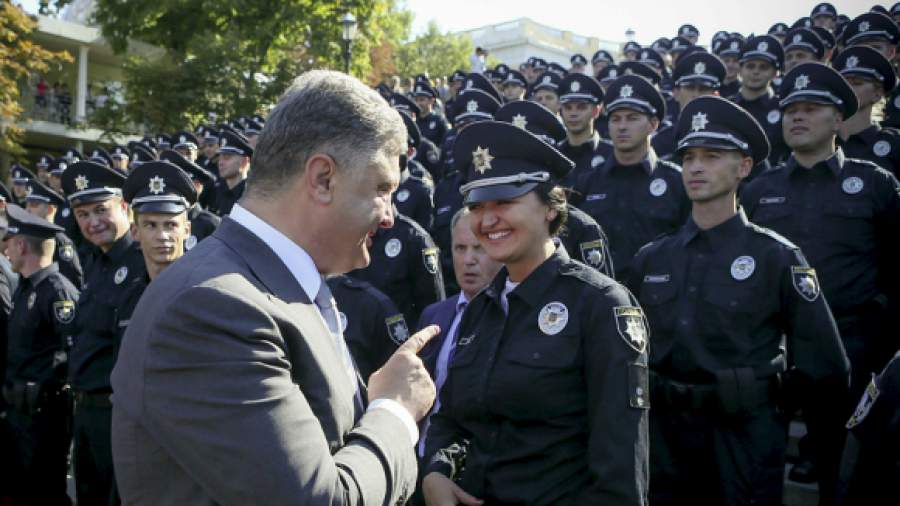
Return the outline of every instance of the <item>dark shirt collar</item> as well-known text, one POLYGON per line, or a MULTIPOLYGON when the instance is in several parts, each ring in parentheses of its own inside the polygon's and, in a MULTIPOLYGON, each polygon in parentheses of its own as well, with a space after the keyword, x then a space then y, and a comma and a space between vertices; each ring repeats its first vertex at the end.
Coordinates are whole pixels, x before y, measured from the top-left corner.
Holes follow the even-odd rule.
MULTIPOLYGON (((652 146, 643 160, 639 164, 643 169, 647 176, 651 176, 656 168, 659 159, 652 146)), ((614 153, 609 157, 601 167, 601 169, 607 176, 613 169, 621 166, 617 160, 614 153)))
MULTIPOLYGON (((535 306, 543 301, 542 294, 551 287, 562 266, 571 260, 564 246, 558 245, 553 254, 538 267, 509 294, 516 296, 530 306, 535 306)), ((486 295, 499 305, 501 295, 508 277, 508 270, 504 266, 500 272, 485 291, 486 295)))
POLYGON ((131 236, 130 232, 126 232, 120 239, 115 242, 108 252, 104 253, 102 251, 99 247, 95 247, 100 256, 106 256, 110 261, 118 263, 124 256, 133 244, 133 240, 131 236))
POLYGON ((27 282, 31 287, 35 287, 42 281, 52 274, 59 272, 58 264, 55 262, 50 265, 37 271, 36 271, 26 278, 25 278, 27 282))
MULTIPOLYGON (((835 177, 839 176, 843 168, 844 164, 846 158, 841 148, 837 148, 833 155, 824 161, 816 164, 816 167, 824 164, 835 177)), ((793 176, 797 174, 799 170, 805 169, 796 160, 793 153, 785 163, 785 167, 788 172, 788 175, 793 176)))
POLYGON ((873 124, 859 132, 851 135, 845 142, 849 142, 855 138, 859 138, 864 144, 869 145, 874 144, 876 138, 880 130, 880 128, 877 124, 873 124))
POLYGON ((593 133, 592 137, 588 140, 578 145, 572 146, 567 137, 563 142, 571 149, 576 150, 587 150, 594 151, 600 143, 601 139, 599 132, 595 130, 593 133))
POLYGON ((756 98, 752 99, 746 99, 740 92, 740 90, 737 94, 738 102, 740 104, 753 104, 765 100, 770 100, 774 96, 774 92, 771 85, 767 89, 766 93, 756 98))
POLYGON ((681 241, 683 246, 686 246, 702 232, 709 241, 714 250, 721 250, 732 244, 735 236, 744 228, 748 225, 748 220, 743 208, 739 207, 738 211, 735 215, 724 222, 707 230, 701 230, 691 216, 683 228, 681 234, 681 241))

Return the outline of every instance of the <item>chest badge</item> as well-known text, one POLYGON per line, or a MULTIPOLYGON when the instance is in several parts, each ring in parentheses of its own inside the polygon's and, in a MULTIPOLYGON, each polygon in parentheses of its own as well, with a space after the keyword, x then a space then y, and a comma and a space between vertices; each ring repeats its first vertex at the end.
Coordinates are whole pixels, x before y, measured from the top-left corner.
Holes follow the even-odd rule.
POLYGON ((862 179, 856 176, 852 176, 843 180, 842 185, 842 189, 845 193, 850 194, 856 194, 860 192, 864 187, 864 183, 862 179))
POLYGON ((339 330, 342 334, 345 332, 348 326, 348 319, 345 313, 340 311, 338 312, 340 328, 339 330))
POLYGON ((755 259, 750 256, 740 256, 734 260, 731 266, 731 275, 735 280, 740 281, 748 279, 755 271, 755 259))
POLYGON ((36 301, 36 292, 32 292, 29 296, 27 302, 27 309, 30 310, 32 309, 36 301))
POLYGON ((396 195, 397 201, 402 203, 403 202, 407 201, 410 195, 410 194, 409 190, 405 189, 401 189, 396 195))
POLYGON ((667 190, 667 183, 663 178, 657 178, 652 180, 649 187, 650 194, 656 197, 659 197, 665 194, 667 190))
POLYGON ((643 312, 640 307, 632 306, 617 306, 613 308, 618 334, 628 345, 639 353, 643 353, 646 348, 648 340, 648 333, 643 312))
POLYGON ((781 114, 779 110, 771 110, 767 115, 767 121, 771 124, 776 124, 781 118, 781 114))
POLYGON ((555 335, 562 331, 567 324, 569 318, 568 309, 562 302, 551 302, 544 306, 541 310, 538 317, 538 325, 541 331, 547 335, 555 335))
POLYGON ((185 240, 185 244, 184 245, 186 250, 189 250, 193 248, 197 245, 198 241, 197 237, 196 236, 192 234, 185 240))
POLYGON ((874 154, 880 157, 887 156, 891 151, 891 146, 889 142, 885 140, 880 140, 874 144, 873 149, 874 154))
POLYGON ((815 270, 813 268, 796 266, 791 266, 792 278, 792 282, 795 289, 806 301, 813 302, 817 298, 820 292, 819 283, 817 279, 815 270))
POLYGON ((127 266, 121 266, 116 272, 114 276, 114 281, 116 285, 120 284, 124 281, 128 274, 128 270, 127 266))
POLYGON ((605 157, 601 155, 597 155, 592 158, 591 163, 592 168, 596 168, 600 166, 601 164, 605 162, 605 157))
POLYGON ((72 211, 68 208, 64 208, 61 213, 63 218, 67 218, 70 216, 71 212, 72 211))
POLYGON ((385 254, 390 258, 394 258, 399 255, 402 250, 402 244, 400 240, 396 238, 391 238, 385 245, 385 254))

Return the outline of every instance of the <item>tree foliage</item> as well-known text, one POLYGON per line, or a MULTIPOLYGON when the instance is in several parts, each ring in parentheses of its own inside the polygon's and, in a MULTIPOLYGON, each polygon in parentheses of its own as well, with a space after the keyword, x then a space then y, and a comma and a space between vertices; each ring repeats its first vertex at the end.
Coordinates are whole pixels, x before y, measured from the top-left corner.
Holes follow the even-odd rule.
POLYGON ((0 151, 9 153, 15 156, 24 153, 21 144, 23 132, 15 125, 23 111, 20 101, 20 84, 26 80, 34 73, 42 73, 47 71, 51 65, 71 60, 71 56, 64 52, 51 52, 30 40, 29 35, 36 28, 37 22, 23 11, 20 6, 12 4, 10 0, 0 0, 0 151))
POLYGON ((424 73, 432 77, 444 77, 449 76, 457 69, 469 69, 469 57, 473 52, 473 45, 467 36, 441 31, 436 22, 432 20, 427 26, 426 31, 411 41, 400 46, 395 53, 395 59, 398 75, 409 77, 424 73))

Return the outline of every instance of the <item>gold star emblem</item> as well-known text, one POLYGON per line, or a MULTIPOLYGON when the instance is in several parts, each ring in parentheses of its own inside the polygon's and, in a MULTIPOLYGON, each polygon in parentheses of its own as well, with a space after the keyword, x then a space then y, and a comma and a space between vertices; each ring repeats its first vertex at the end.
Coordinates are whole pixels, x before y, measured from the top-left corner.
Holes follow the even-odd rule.
POLYGON ((477 172, 484 174, 487 170, 491 169, 491 161, 495 158, 489 154, 489 149, 478 146, 473 152, 473 164, 477 172))
POLYGON ((163 192, 166 186, 164 180, 160 176, 155 176, 149 180, 149 191, 155 195, 157 195, 163 192))
POLYGON ((521 114, 516 114, 512 119, 512 124, 517 127, 522 129, 526 129, 527 124, 527 120, 525 116, 521 114))
POLYGON ((83 174, 75 177, 75 186, 78 191, 83 191, 87 189, 89 182, 87 178, 83 174))

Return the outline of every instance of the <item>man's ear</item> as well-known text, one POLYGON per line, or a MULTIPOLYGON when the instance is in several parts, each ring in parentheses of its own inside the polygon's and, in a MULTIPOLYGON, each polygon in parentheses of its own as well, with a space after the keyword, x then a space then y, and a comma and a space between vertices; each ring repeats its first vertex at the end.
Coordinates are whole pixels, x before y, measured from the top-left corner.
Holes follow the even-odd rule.
POLYGON ((308 193, 317 202, 323 204, 327 204, 332 201, 335 181, 336 169, 336 164, 333 158, 327 154, 317 153, 310 157, 307 161, 301 183, 304 191, 308 193))

